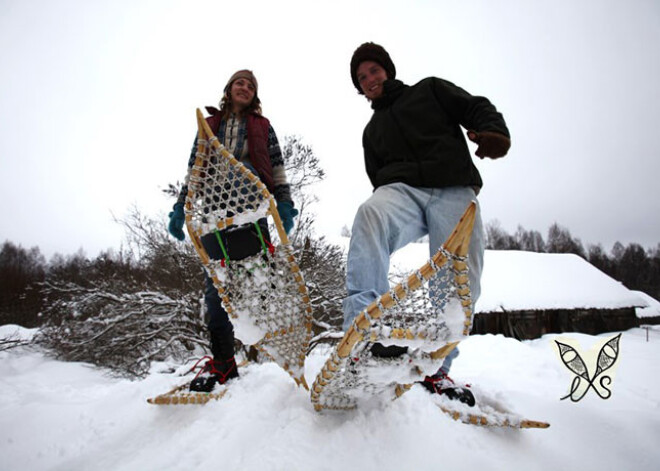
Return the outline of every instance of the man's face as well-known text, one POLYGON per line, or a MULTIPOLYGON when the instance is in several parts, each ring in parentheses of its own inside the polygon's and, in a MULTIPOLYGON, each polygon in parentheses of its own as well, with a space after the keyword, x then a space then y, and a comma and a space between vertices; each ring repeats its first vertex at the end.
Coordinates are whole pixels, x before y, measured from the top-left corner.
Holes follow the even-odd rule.
POLYGON ((356 76, 359 84, 364 94, 370 101, 378 98, 383 94, 383 83, 387 78, 387 74, 384 68, 376 62, 372 61, 363 61, 357 68, 356 76))

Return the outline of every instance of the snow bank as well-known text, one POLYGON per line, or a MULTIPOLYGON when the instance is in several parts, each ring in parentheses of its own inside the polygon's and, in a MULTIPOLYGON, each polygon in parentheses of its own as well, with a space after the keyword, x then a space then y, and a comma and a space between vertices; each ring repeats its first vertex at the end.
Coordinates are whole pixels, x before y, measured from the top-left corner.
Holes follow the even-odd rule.
MULTIPOLYGON (((455 422, 436 408, 421 387, 415 387, 400 399, 383 407, 349 412, 314 412, 307 392, 297 388, 286 373, 274 364, 255 364, 245 367, 224 399, 201 406, 154 406, 146 403, 146 398, 165 391, 181 381, 165 364, 155 365, 152 374, 144 380, 132 382, 105 376, 102 372, 81 363, 64 363, 45 358, 42 354, 23 348, 0 352, 0 469, 59 470, 187 470, 196 469, 261 470, 321 470, 354 469, 369 470, 492 469, 525 470, 587 469, 602 470, 626 469, 655 470, 660 459, 660 371, 656 359, 660 353, 660 328, 653 327, 647 343, 642 328, 622 333, 620 360, 610 399, 602 400, 592 391, 579 403, 559 399, 567 394, 572 377, 554 353, 553 336, 524 342, 493 335, 471 337, 463 343, 452 373, 455 379, 471 383, 528 418, 551 422, 548 430, 524 430, 479 428, 455 422)), ((308 359, 305 372, 310 385, 323 363, 328 350, 317 350, 308 359)), ((614 334, 598 336, 565 333, 585 349, 614 334)))
POLYGON ((8 324, 0 326, 0 339, 9 339, 17 341, 31 341, 35 334, 37 333, 38 329, 31 329, 25 328, 18 325, 8 324))

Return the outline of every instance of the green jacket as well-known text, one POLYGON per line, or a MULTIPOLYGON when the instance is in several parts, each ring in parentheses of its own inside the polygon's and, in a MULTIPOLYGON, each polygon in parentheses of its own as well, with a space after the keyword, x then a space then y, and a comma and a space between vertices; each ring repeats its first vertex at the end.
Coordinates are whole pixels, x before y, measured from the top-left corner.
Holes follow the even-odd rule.
POLYGON ((415 187, 473 186, 478 192, 483 183, 480 175, 474 164, 461 127, 479 132, 484 131, 494 131, 510 137, 504 119, 487 98, 469 95, 466 91, 447 81, 437 78, 429 77, 412 86, 408 86, 397 80, 387 80, 384 84, 384 95, 372 102, 374 113, 363 133, 363 144, 366 170, 374 188, 396 182, 402 182, 415 187))

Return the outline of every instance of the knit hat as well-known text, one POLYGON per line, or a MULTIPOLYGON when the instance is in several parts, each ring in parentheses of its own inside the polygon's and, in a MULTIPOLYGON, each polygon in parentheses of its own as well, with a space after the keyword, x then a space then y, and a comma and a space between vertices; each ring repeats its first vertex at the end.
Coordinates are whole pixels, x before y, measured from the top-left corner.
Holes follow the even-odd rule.
POLYGON ((231 76, 224 90, 227 92, 230 88, 232 83, 239 78, 243 78, 251 81, 255 88, 255 96, 258 91, 258 83, 252 71, 245 69, 236 72, 231 76))
POLYGON ((392 79, 396 78, 396 69, 388 53, 383 47, 372 42, 367 42, 358 47, 353 54, 350 65, 351 78, 355 86, 360 94, 364 94, 357 79, 357 69, 362 62, 369 61, 374 61, 383 67, 386 72, 388 79, 392 79))

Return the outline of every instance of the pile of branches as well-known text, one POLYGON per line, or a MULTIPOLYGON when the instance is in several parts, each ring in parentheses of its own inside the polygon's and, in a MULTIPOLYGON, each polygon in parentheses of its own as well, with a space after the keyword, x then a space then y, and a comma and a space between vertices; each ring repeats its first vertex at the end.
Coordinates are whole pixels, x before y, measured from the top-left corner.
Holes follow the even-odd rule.
POLYGON ((48 286, 47 291, 58 299, 49 305, 45 314, 50 320, 35 337, 35 342, 47 348, 59 359, 67 361, 81 361, 107 368, 116 374, 129 377, 142 377, 148 374, 151 362, 169 359, 187 361, 197 346, 204 347, 207 343, 204 324, 200 312, 198 295, 183 295, 174 299, 160 292, 144 291, 129 293, 114 293, 97 288, 88 288, 69 283, 48 286))
POLYGON ((0 352, 8 350, 13 348, 30 345, 28 340, 18 338, 15 336, 9 336, 5 337, 0 337, 0 352))

